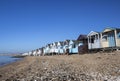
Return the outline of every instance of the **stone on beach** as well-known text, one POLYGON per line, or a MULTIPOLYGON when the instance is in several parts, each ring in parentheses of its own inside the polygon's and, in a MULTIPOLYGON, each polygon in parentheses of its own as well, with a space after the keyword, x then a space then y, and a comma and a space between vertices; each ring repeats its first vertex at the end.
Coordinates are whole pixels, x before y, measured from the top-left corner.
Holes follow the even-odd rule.
POLYGON ((49 56, 33 57, 29 57, 31 56, 26 57, 22 60, 14 63, 12 64, 7 65, 3 67, 0 67, 0 81, 21 81, 119 81, 120 79, 120 54, 115 52, 116 53, 103 54, 105 53, 99 54, 100 53, 94 54, 77 55, 73 55, 67 56, 68 55, 54 56, 49 56))

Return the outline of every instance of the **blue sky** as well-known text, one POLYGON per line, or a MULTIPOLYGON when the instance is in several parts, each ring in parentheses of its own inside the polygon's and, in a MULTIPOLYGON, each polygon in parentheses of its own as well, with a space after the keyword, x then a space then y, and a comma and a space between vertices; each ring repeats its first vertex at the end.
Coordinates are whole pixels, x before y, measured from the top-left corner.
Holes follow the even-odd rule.
POLYGON ((120 27, 120 0, 0 0, 0 53, 5 53, 10 52, 14 53, 15 52, 25 52, 44 46, 49 43, 51 43, 55 41, 62 41, 66 39, 77 39, 80 33, 81 34, 88 34, 91 30, 96 31, 101 31, 106 27, 120 27))

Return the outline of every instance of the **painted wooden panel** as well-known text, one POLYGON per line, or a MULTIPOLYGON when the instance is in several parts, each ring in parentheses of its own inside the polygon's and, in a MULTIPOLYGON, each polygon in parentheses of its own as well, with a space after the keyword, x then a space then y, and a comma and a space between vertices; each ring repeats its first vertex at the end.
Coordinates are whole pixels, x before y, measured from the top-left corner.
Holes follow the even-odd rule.
POLYGON ((58 53, 60 53, 58 54, 63 53, 63 46, 59 46, 58 49, 58 53))
POLYGON ((104 48, 105 47, 109 47, 109 45, 108 41, 102 41, 102 47, 104 48))
POLYGON ((56 53, 58 53, 58 49, 56 47, 55 52, 56 53))
POLYGON ((120 39, 116 39, 117 41, 116 46, 120 47, 120 39))
POLYGON ((78 47, 72 49, 72 53, 78 53, 78 47))
POLYGON ((116 42, 116 46, 120 47, 120 30, 118 31, 117 32, 117 37, 116 42))
POLYGON ((108 35, 109 47, 114 47, 115 45, 115 37, 113 33, 111 33, 109 34, 108 35))
POLYGON ((83 45, 83 43, 79 41, 74 40, 70 40, 69 47, 69 53, 78 53, 78 46, 83 45))
POLYGON ((117 35, 117 38, 120 39, 120 31, 117 35))
POLYGON ((112 30, 111 28, 107 28, 102 32, 108 32, 112 30))
POLYGON ((37 55, 40 56, 41 54, 41 50, 37 50, 37 55))
POLYGON ((32 55, 32 52, 27 53, 30 55, 32 55))
POLYGON ((73 48, 69 49, 69 53, 78 53, 78 48, 76 47, 77 48, 73 48))
POLYGON ((35 52, 34 50, 33 55, 36 56, 37 54, 36 50, 35 52))
POLYGON ((100 48, 101 48, 100 41, 101 40, 94 40, 94 43, 89 43, 88 46, 89 49, 100 48))
POLYGON ((83 44, 83 42, 80 42, 78 46, 84 45, 83 44))
POLYGON ((96 40, 93 47, 96 48, 100 48, 100 40, 96 40))
POLYGON ((64 53, 63 49, 58 49, 58 54, 63 54, 64 53))
POLYGON ((46 54, 46 50, 44 48, 43 50, 44 54, 46 54))

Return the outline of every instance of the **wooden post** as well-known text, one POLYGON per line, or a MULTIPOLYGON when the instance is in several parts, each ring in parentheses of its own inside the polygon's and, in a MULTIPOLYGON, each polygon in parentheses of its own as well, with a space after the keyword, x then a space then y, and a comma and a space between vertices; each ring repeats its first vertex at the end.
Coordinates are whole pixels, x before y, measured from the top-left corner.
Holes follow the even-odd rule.
POLYGON ((115 36, 115 45, 117 48, 117 43, 118 45, 117 40, 117 30, 115 28, 114 32, 115 36))
POLYGON ((102 44, 102 33, 100 33, 100 41, 101 49, 103 47, 102 44))
POLYGON ((100 38, 100 34, 98 32, 98 38, 99 44, 99 48, 101 48, 101 44, 100 41, 101 43, 100 38))
POLYGON ((89 39, 89 35, 88 38, 88 50, 89 48, 89 44, 90 40, 89 39))

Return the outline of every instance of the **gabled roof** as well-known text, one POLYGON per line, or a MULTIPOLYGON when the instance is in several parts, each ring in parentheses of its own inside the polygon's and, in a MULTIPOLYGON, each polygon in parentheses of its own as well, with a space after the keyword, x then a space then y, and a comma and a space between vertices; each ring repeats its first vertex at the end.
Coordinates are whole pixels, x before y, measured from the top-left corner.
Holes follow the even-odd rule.
POLYGON ((90 36, 95 35, 100 33, 98 32, 92 31, 86 36, 90 36))
POLYGON ((65 43, 63 41, 59 41, 57 44, 58 46, 59 42, 61 46, 62 45, 65 43))
POLYGON ((48 44, 44 47, 50 47, 50 44, 48 44))
POLYGON ((85 39, 87 39, 87 35, 81 35, 83 34, 79 35, 80 36, 76 39, 79 41, 85 39))
POLYGON ((53 45, 57 45, 58 42, 53 42, 53 45))
POLYGON ((69 41, 76 42, 76 40, 75 40, 71 40, 69 41))
POLYGON ((71 43, 75 43, 77 41, 75 40, 70 40, 69 45, 71 43))
POLYGON ((65 40, 64 43, 64 45, 69 44, 70 40, 65 40))
POLYGON ((120 28, 118 28, 109 27, 105 28, 102 32, 107 32, 118 29, 120 30, 120 28))
POLYGON ((74 44, 79 44, 81 42, 77 40, 70 40, 69 44, 73 44, 71 43, 72 41, 73 43, 74 44))

